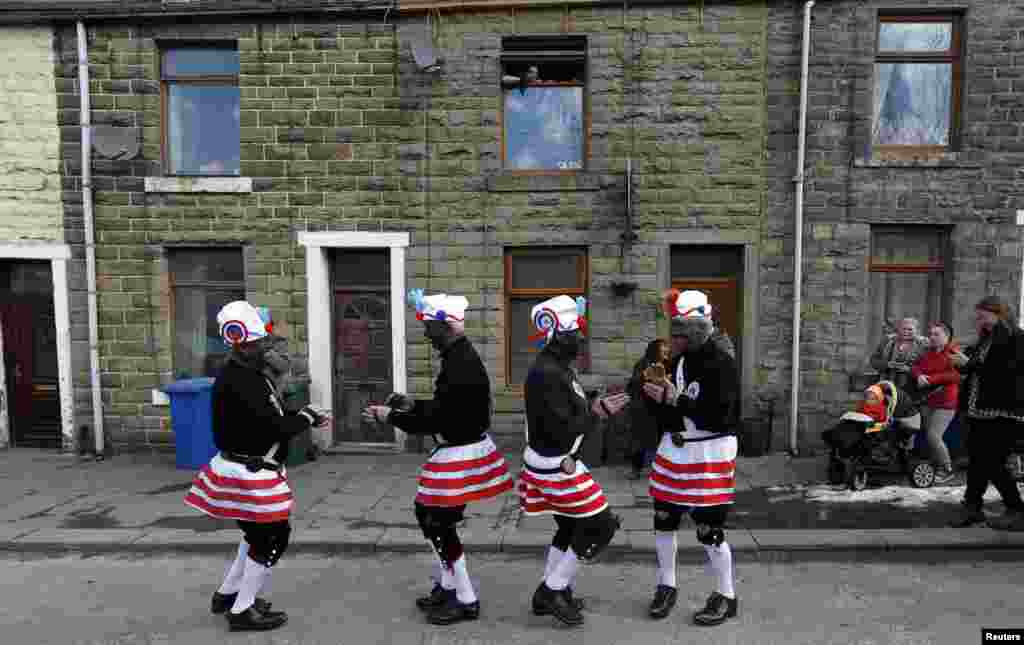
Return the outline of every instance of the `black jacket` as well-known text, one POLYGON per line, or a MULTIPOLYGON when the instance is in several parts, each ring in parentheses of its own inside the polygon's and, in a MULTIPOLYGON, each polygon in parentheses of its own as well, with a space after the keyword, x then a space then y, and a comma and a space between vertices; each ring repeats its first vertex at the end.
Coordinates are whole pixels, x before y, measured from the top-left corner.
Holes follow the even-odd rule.
POLYGON ((1003 419, 1024 423, 1024 332, 1007 324, 999 324, 992 330, 991 345, 983 360, 979 355, 980 346, 964 350, 971 360, 959 370, 965 374, 960 395, 960 409, 967 412, 968 417, 974 419, 1003 419))
POLYGON ((661 437, 657 404, 643 394, 643 372, 652 362, 645 357, 635 365, 632 376, 627 385, 627 392, 630 397, 629 408, 632 448, 634 452, 645 449, 656 449, 661 437))
POLYGON ((698 430, 723 434, 736 434, 739 426, 739 378, 735 360, 715 343, 709 341, 695 351, 674 358, 669 378, 681 391, 676 405, 657 404, 662 432, 678 432, 683 430, 683 417, 689 417, 698 430), (685 357, 685 387, 681 387, 676 378, 679 362, 685 357), (686 388, 692 387, 695 382, 699 390, 693 400, 685 395, 686 388))
POLYGON ((411 435, 440 435, 448 445, 464 445, 476 442, 490 428, 491 412, 491 397, 490 382, 484 365, 472 344, 464 337, 459 337, 441 353, 441 371, 435 382, 435 397, 431 400, 415 400, 413 409, 409 412, 393 411, 389 419, 392 424, 411 435))
POLYGON ((572 369, 557 359, 550 350, 544 349, 538 356, 528 373, 524 388, 529 447, 543 457, 553 457, 567 454, 578 436, 586 434, 594 427, 595 417, 590 409, 591 401, 583 392, 572 369))
POLYGON ((243 366, 229 360, 215 381, 212 396, 212 427, 215 444, 219 450, 254 456, 265 456, 275 442, 281 444, 274 456, 281 463, 286 459, 288 440, 311 427, 308 419, 295 413, 284 412, 280 399, 274 392, 268 379, 257 370, 243 366))

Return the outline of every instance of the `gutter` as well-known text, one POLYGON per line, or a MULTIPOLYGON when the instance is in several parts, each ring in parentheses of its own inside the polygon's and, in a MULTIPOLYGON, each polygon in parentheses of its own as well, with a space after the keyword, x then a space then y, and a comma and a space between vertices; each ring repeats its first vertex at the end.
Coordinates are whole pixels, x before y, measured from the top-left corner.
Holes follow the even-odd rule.
POLYGON ((98 338, 97 289, 91 165, 92 137, 86 25, 81 21, 77 21, 77 40, 80 94, 80 122, 82 130, 82 141, 81 145, 82 165, 81 176, 88 291, 88 326, 90 357, 90 379, 93 408, 93 434, 96 457, 101 459, 104 455, 104 441, 103 414, 99 368, 98 338))
POLYGON ((795 185, 794 239, 795 239, 793 288, 794 294, 793 306, 792 373, 790 408, 789 451, 792 456, 798 456, 798 426, 800 375, 800 341, 802 306, 802 263, 803 205, 804 200, 806 131, 808 92, 811 11, 815 4, 815 0, 808 0, 804 6, 801 71, 801 85, 799 127, 796 174, 793 179, 795 185))

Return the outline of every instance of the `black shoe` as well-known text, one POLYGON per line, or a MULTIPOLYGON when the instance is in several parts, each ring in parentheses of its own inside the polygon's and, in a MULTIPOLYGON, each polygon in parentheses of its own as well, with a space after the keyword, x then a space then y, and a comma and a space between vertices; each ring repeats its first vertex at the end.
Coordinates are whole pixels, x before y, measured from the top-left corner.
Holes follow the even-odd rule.
POLYGON ((580 625, 584 622, 584 618, 575 604, 568 590, 556 591, 549 588, 543 581, 535 592, 532 602, 535 614, 540 609, 540 615, 553 615, 566 625, 575 626, 580 625))
MULTIPOLYGON (((238 594, 222 594, 214 592, 211 602, 211 612, 214 614, 222 614, 228 611, 233 605, 238 594)), ((269 612, 272 603, 260 598, 255 598, 253 606, 258 612, 265 614, 269 612)))
MULTIPOLYGON (((551 615, 551 612, 546 605, 537 604, 537 596, 535 593, 532 605, 532 611, 534 615, 540 616, 551 615)), ((565 591, 569 598, 570 604, 578 611, 582 611, 584 608, 584 600, 574 597, 572 587, 567 587, 565 591)))
POLYGON ((946 484, 957 479, 957 473, 950 467, 945 467, 936 469, 934 483, 939 485, 946 484))
POLYGON ((677 600, 677 589, 670 586, 659 584, 657 587, 654 598, 651 604, 649 613, 652 618, 661 619, 667 617, 675 605, 677 600))
POLYGON ((459 602, 453 594, 453 597, 441 605, 429 611, 427 618, 430 623, 437 625, 449 625, 458 622, 470 620, 478 620, 480 611, 480 604, 478 600, 467 604, 459 602))
POLYGON ((288 618, 284 612, 274 612, 270 615, 263 615, 252 606, 238 614, 228 611, 227 618, 231 631, 263 631, 275 629, 285 624, 288 618))
POLYGON ((972 510, 968 509, 963 511, 960 518, 951 524, 955 528, 966 528, 985 523, 987 519, 983 511, 979 510, 972 510))
POLYGON ((1003 516, 989 519, 988 524, 990 528, 997 530, 1018 532, 1024 530, 1024 512, 1020 509, 1012 509, 1007 509, 1003 516))
POLYGON ((421 597, 416 600, 416 606, 423 611, 428 611, 439 608, 445 604, 450 599, 455 599, 456 593, 455 589, 449 590, 444 590, 440 584, 435 583, 430 593, 426 596, 421 597))
POLYGON ((738 612, 738 598, 729 599, 716 591, 709 598, 704 608, 694 615, 694 620, 695 624, 703 626, 714 626, 722 623, 729 618, 735 617, 738 612))

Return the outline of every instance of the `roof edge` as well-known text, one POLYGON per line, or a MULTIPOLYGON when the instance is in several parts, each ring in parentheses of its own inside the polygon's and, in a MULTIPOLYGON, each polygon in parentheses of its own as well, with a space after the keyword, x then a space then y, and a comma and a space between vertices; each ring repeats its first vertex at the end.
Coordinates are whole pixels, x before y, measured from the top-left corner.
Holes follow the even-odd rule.
POLYGON ((94 21, 108 21, 190 17, 236 17, 308 14, 369 18, 383 16, 390 12, 398 12, 400 0, 380 0, 341 2, 334 0, 242 0, 228 3, 223 0, 140 0, 127 7, 125 2, 105 0, 90 2, 59 0, 29 2, 25 0, 7 0, 0 9, 0 25, 16 25, 45 24, 83 20, 94 21))

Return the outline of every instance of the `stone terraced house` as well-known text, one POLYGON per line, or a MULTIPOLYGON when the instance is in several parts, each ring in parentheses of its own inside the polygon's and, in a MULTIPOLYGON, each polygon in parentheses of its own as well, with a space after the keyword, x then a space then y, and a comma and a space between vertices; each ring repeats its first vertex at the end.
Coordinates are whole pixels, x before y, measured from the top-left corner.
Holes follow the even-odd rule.
MULTIPOLYGON (((510 449, 523 442, 521 384, 533 355, 529 309, 559 292, 588 297, 591 340, 579 371, 587 388, 623 384, 649 340, 669 329, 658 310, 663 290, 673 287, 706 289, 735 345, 748 427, 771 428, 772 448, 816 449, 824 426, 848 405, 866 379, 866 360, 890 322, 903 316, 947 320, 969 340, 975 300, 990 292, 1020 304, 1024 200, 1024 4, 970 0, 689 0, 615 3, 602 0, 411 0, 407 2, 314 0, 7 0, 0 8, 0 318, 3 327, 0 443, 75 448, 83 441, 104 451, 168 445, 175 440, 161 387, 179 378, 212 375, 224 356, 214 315, 224 302, 243 297, 272 309, 277 327, 301 358, 295 373, 314 403, 334 410, 333 435, 317 439, 340 449, 423 449, 394 430, 360 423, 359 408, 396 390, 429 396, 437 368, 404 295, 409 288, 464 294, 472 301, 466 329, 488 366, 495 390, 495 436, 510 449), (797 394, 793 397, 793 326, 799 325, 797 394), (88 137, 83 137, 83 99, 88 101, 88 137)), ((616 427, 597 449, 611 457, 622 451, 623 431, 616 427)))

